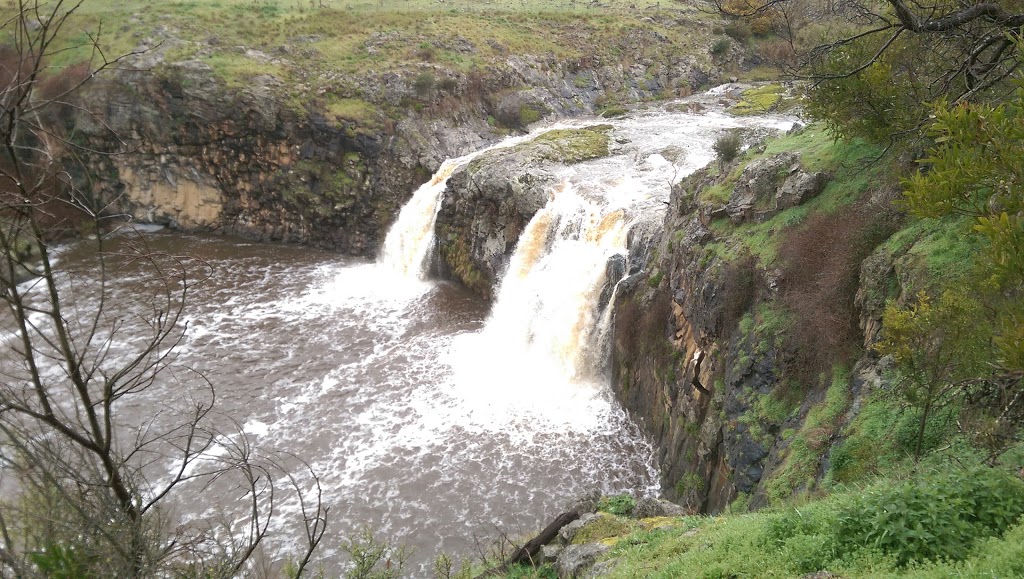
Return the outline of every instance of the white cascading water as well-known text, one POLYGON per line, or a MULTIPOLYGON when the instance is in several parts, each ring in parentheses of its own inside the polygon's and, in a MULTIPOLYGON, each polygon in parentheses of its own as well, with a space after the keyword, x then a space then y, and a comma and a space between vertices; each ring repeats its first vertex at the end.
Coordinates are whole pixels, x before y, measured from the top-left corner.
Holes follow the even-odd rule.
POLYGON ((446 160, 430 180, 419 187, 400 211, 397 219, 388 232, 378 262, 390 270, 398 273, 407 278, 421 280, 426 277, 429 264, 427 257, 433 244, 435 223, 450 177, 458 170, 476 158, 490 151, 511 147, 534 138, 546 131, 569 126, 560 124, 545 127, 524 135, 505 139, 493 145, 457 158, 446 160))
POLYGON ((501 352, 500 356, 484 365, 463 364, 471 377, 474 369, 509 380, 508 389, 521 394, 533 387, 539 388, 534 394, 550 396, 552 382, 587 384, 592 395, 599 379, 585 361, 599 317, 596 305, 606 281, 606 265, 609 258, 625 252, 628 227, 624 208, 611 208, 581 196, 571 183, 564 182, 553 189, 548 204, 533 217, 520 238, 485 328, 474 344, 464 346, 463 361, 495 358, 487 352, 501 352))
POLYGON ((648 113, 615 122, 615 139, 622 145, 612 156, 565 168, 562 181, 550 191, 549 202, 531 220, 519 240, 484 328, 479 333, 460 336, 454 346, 454 366, 457 384, 465 394, 493 412, 513 411, 526 416, 579 421, 610 399, 606 372, 607 342, 612 317, 610 305, 601 310, 600 297, 607 284, 620 281, 607 279, 609 259, 627 255, 628 231, 646 215, 663 213, 671 184, 712 160, 711 145, 721 129, 745 125, 784 129, 791 125, 791 119, 737 119, 720 114, 678 114, 648 113))

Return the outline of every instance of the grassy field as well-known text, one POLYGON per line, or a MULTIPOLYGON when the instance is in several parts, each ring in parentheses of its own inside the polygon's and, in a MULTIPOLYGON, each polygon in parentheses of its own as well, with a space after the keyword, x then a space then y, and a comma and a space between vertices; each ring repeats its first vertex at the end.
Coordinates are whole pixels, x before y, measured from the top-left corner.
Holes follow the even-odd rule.
MULTIPOLYGON (((708 17, 688 2, 640 0, 606 0, 600 3, 565 0, 478 1, 457 0, 84 0, 64 40, 70 45, 87 43, 87 32, 98 32, 107 54, 121 54, 137 49, 159 46, 169 60, 197 59, 208 63, 228 83, 243 84, 253 75, 267 73, 307 90, 337 92, 340 99, 356 96, 338 88, 354 75, 426 69, 465 73, 507 60, 511 55, 560 59, 593 59, 630 64, 688 54, 710 42, 711 32, 704 22, 708 17)), ((52 64, 59 66, 83 59, 82 50, 62 53, 52 64)), ((0 0, 7 10, 14 10, 13 0, 0 0)))

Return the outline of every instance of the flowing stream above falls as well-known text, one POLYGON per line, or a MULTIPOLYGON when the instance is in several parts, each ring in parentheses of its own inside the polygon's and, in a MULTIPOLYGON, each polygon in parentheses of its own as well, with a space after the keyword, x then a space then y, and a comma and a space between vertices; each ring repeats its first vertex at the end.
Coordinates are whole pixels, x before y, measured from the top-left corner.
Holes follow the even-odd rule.
MULTIPOLYGON (((258 448, 298 455, 320 474, 332 517, 323 555, 329 567, 339 560, 339 541, 366 526, 416 549, 412 562, 427 577, 430 559, 442 550, 464 557, 473 554, 474 537, 494 537, 496 528, 512 536, 527 535, 544 525, 568 500, 593 487, 609 493, 657 494, 659 486, 653 447, 613 399, 604 367, 607 356, 605 335, 611 316, 599 297, 609 286, 607 261, 626 254, 629 229, 661 218, 671 183, 712 160, 711 145, 723 129, 740 126, 787 129, 791 118, 738 119, 718 113, 691 114, 649 109, 615 120, 578 121, 544 127, 488 148, 510 147, 557 127, 612 123, 613 156, 563 168, 546 204, 527 225, 491 307, 458 286, 424 279, 433 244, 434 222, 449 176, 486 151, 447 161, 413 196, 390 231, 378 262, 370 263, 308 248, 258 245, 225 238, 150 234, 152 247, 170 254, 192 253, 216 272, 191 298, 187 338, 176 348, 176 367, 201 369, 216 386, 220 410, 247 433, 258 448)), ((183 371, 161 380, 143 396, 118 410, 150 417, 154 401, 181 397, 183 371)), ((187 516, 206 516, 234 508, 231 498, 205 495, 203 501, 181 506, 187 516)), ((283 505, 278 529, 284 537, 302 532, 291 521, 297 505, 283 505)), ((131 302, 132 284, 114 286, 110 302, 131 302)), ((62 254, 60 266, 75 269, 76 249, 62 254)))

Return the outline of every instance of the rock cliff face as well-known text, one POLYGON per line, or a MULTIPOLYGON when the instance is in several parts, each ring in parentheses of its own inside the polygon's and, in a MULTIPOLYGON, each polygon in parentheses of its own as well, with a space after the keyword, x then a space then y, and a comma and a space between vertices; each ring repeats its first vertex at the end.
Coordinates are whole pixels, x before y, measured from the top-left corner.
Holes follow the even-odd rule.
MULTIPOLYGON (((316 95, 296 95, 271 75, 256 76, 246 88, 225 86, 202 60, 166 63, 160 51, 144 55, 151 73, 125 72, 94 86, 87 99, 102 106, 96 117, 84 118, 79 123, 93 146, 125 153, 91 160, 93 173, 102 177, 94 187, 105 192, 119 210, 139 220, 278 241, 309 243, 363 255, 376 253, 389 224, 413 190, 448 158, 476 150, 547 115, 567 116, 593 112, 596 103, 613 95, 617 102, 643 100, 662 94, 687 94, 717 72, 706 55, 647 65, 510 57, 506 63, 473 75, 438 69, 433 73, 448 80, 449 90, 418 96, 411 79, 419 72, 370 74, 352 89, 382 109, 360 122, 340 119, 325 112, 316 95), (310 99, 296 106, 294 99, 310 99)), ((487 254, 497 251, 497 245, 512 245, 536 202, 515 209, 521 217, 511 218, 510 207, 495 208, 506 238, 491 237, 487 254)), ((448 246, 444 256, 454 274, 483 293, 497 263, 485 268, 476 282, 471 271, 457 263, 468 248, 448 246)), ((524 176, 516 187, 540 189, 544 176, 524 176)), ((464 202, 456 211, 472 209, 464 202)))
MULTIPOLYGON (((94 98, 106 104, 105 117, 114 133, 126 136, 129 152, 94 161, 102 167, 94 173, 107 177, 104 184, 122 211, 140 220, 170 224, 185 229, 204 229, 276 241, 311 243, 366 255, 376 251, 383 232, 416 183, 426 179, 432 171, 410 146, 408 140, 384 133, 371 133, 354 124, 329 122, 314 112, 303 116, 283 107, 259 85, 238 92, 216 84, 206 64, 191 62, 168 66, 158 73, 121 79, 100 85, 94 98), (123 90, 127 81, 133 81, 134 91, 123 90)), ((469 130, 452 131, 451 147, 472 147, 485 138, 469 130)), ((94 126, 95 139, 107 138, 108 133, 94 126)))
MULTIPOLYGON (((786 313, 780 304, 784 291, 780 265, 737 246, 735 238, 754 235, 752 228, 818 196, 832 177, 804 166, 797 151, 756 156, 741 171, 734 164, 719 171, 702 169, 673 189, 659 246, 650 256, 641 279, 622 288, 617 297, 613 362, 614 388, 630 413, 647 428, 659 449, 663 486, 670 498, 697 512, 719 512, 740 496, 745 504, 760 506, 813 488, 827 471, 829 450, 856 412, 861 397, 881 383, 880 363, 868 348, 876 338, 886 297, 901 292, 914 267, 906 261, 906 247, 894 252, 883 244, 871 252, 859 266, 856 308, 865 353, 841 374, 815 377, 791 394, 798 379, 791 370, 793 354, 784 343, 786 313), (727 188, 728 199, 709 194, 727 188)), ((756 248, 782 236, 782 231, 764 226, 761 239, 745 240, 756 248)))

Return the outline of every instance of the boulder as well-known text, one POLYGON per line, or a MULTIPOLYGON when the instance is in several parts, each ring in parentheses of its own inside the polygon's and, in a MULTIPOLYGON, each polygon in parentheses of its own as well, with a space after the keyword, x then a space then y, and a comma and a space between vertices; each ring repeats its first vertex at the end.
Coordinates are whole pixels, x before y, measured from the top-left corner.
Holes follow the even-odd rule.
POLYGON ((586 572, 595 562, 597 558, 610 550, 609 546, 598 543, 590 543, 581 545, 569 545, 562 550, 555 563, 555 569, 559 578, 578 578, 586 576, 586 572))
POLYGON ((819 194, 824 188, 828 181, 828 176, 821 172, 808 173, 801 170, 787 177, 775 195, 775 210, 782 211, 803 204, 819 194))
POLYGON ((638 519, 644 519, 658 517, 676 517, 688 515, 689 511, 681 506, 664 499, 650 497, 646 497, 637 501, 636 505, 633 510, 632 516, 638 519))
POLYGON ((568 544, 572 542, 579 530, 591 522, 601 517, 601 515, 591 513, 584 514, 578 519, 564 526, 559 532, 559 537, 563 543, 568 544))
POLYGON ((735 224, 750 220, 758 210, 771 209, 777 189, 785 179, 799 171, 799 153, 788 152, 757 160, 748 165, 742 172, 725 210, 735 224))

